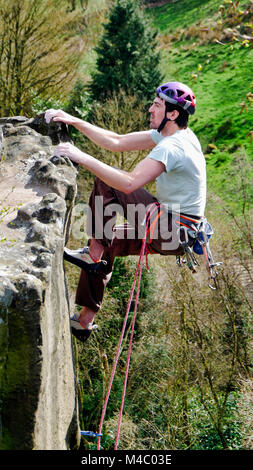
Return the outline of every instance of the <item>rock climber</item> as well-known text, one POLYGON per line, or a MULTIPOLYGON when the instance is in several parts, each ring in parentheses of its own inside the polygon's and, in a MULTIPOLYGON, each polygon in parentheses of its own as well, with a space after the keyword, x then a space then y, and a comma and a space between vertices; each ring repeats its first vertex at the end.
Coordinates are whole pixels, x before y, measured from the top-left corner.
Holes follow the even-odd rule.
POLYGON ((71 331, 79 340, 84 341, 95 327, 94 319, 101 306, 106 284, 111 278, 115 256, 139 255, 142 242, 145 216, 149 207, 154 204, 157 208, 156 213, 150 218, 149 225, 148 252, 166 255, 182 254, 182 247, 178 238, 178 225, 198 224, 204 214, 206 199, 206 170, 205 159, 198 139, 188 126, 188 118, 195 113, 196 101, 193 91, 183 83, 172 81, 161 85, 157 88, 154 100, 149 109, 150 117, 150 129, 148 130, 120 135, 112 131, 101 128, 68 114, 62 110, 50 109, 46 111, 45 118, 48 124, 51 120, 72 125, 97 145, 113 152, 130 152, 136 150, 149 150, 148 155, 136 165, 134 169, 128 172, 108 165, 89 155, 70 143, 61 143, 56 147, 55 154, 69 157, 74 162, 81 165, 96 176, 89 202, 91 214, 88 230, 90 237, 88 246, 77 250, 64 249, 64 258, 82 268, 76 294, 76 304, 82 307, 80 312, 71 317, 71 331), (117 207, 128 223, 119 226, 114 225, 117 207), (152 195, 142 187, 156 179, 156 196, 152 195))

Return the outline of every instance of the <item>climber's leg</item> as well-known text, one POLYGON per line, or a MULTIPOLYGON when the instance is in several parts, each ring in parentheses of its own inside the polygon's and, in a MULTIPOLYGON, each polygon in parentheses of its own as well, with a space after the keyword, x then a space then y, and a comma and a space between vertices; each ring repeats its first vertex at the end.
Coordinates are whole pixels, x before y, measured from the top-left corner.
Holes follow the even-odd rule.
POLYGON ((93 317, 94 316, 90 317, 91 322, 87 323, 85 323, 85 327, 81 324, 79 314, 77 313, 70 318, 70 323, 72 334, 78 339, 83 342, 87 340, 89 337, 93 330, 97 328, 97 325, 93 325, 93 317))
POLYGON ((87 310, 82 309, 82 318, 83 324, 90 319, 92 311, 95 315, 101 307, 106 285, 110 281, 112 273, 114 260, 116 256, 139 255, 142 243, 142 239, 117 239, 117 228, 115 228, 115 233, 116 235, 110 247, 104 247, 103 259, 108 263, 102 266, 99 271, 89 273, 83 270, 81 272, 76 293, 76 304, 87 307, 87 310))
POLYGON ((79 315, 78 320, 81 326, 85 329, 92 325, 93 323, 96 312, 93 311, 93 310, 86 306, 84 306, 79 313, 79 315))
POLYGON ((104 250, 103 245, 100 243, 94 238, 92 238, 90 242, 89 248, 89 252, 92 258, 96 260, 100 260, 102 258, 104 250))
POLYGON ((115 237, 114 228, 117 214, 120 214, 135 230, 135 236, 142 238, 140 230, 144 228, 143 222, 147 208, 153 203, 158 201, 155 197, 143 188, 141 188, 129 194, 126 194, 111 187, 98 178, 95 178, 93 189, 90 198, 89 203, 91 216, 87 219, 87 233, 90 238, 96 240, 97 244, 107 247, 111 245, 115 237))
MULTIPOLYGON (((98 178, 95 178, 94 185, 90 198, 89 203, 91 210, 91 216, 88 220, 87 229, 87 233, 91 237, 89 245, 91 252, 95 259, 97 254, 102 255, 102 260, 107 261, 106 265, 102 264, 96 272, 89 272, 81 271, 79 282, 76 295, 76 303, 90 310, 82 309, 82 320, 85 325, 86 321, 86 313, 91 311, 95 313, 100 309, 104 293, 105 288, 111 277, 112 273, 113 264, 115 256, 127 256, 131 254, 139 255, 143 234, 139 233, 144 219, 147 207, 156 201, 155 197, 142 188, 130 194, 126 194, 112 188, 98 178), (114 226, 118 212, 126 219, 128 220, 129 224, 124 224, 120 227, 114 226), (137 206, 139 210, 135 210, 137 206)), ((87 313, 87 321, 90 314, 91 313, 87 313)))

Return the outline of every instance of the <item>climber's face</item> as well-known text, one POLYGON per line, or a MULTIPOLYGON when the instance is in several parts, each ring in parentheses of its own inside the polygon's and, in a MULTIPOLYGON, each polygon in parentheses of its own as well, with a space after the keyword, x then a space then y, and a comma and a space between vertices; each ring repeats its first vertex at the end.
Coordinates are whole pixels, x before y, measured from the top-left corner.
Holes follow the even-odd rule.
POLYGON ((165 115, 165 102, 162 98, 156 97, 153 102, 153 103, 149 109, 150 115, 150 128, 153 129, 157 129, 160 125, 165 115))

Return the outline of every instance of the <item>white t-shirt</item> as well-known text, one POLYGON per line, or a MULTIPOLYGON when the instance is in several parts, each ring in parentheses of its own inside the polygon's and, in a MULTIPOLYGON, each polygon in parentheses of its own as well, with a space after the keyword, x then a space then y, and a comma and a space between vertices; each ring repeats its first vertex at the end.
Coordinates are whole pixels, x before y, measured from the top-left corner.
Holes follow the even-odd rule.
POLYGON ((164 137, 156 130, 150 130, 152 139, 157 145, 153 148, 148 157, 161 162, 165 164, 165 171, 157 177, 156 181, 157 199, 169 209, 174 211, 197 216, 204 216, 206 200, 206 165, 199 141, 195 134, 189 128, 176 131, 173 135, 164 137))

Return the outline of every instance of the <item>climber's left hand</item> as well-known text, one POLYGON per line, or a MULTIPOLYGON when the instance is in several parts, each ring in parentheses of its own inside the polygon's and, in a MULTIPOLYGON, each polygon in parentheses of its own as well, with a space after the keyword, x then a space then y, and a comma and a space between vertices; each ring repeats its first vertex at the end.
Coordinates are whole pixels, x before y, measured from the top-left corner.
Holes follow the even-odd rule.
POLYGON ((54 155, 59 156, 66 156, 70 158, 73 162, 78 163, 82 163, 83 161, 83 153, 77 147, 72 144, 68 142, 64 143, 60 143, 56 148, 54 152, 54 155))

